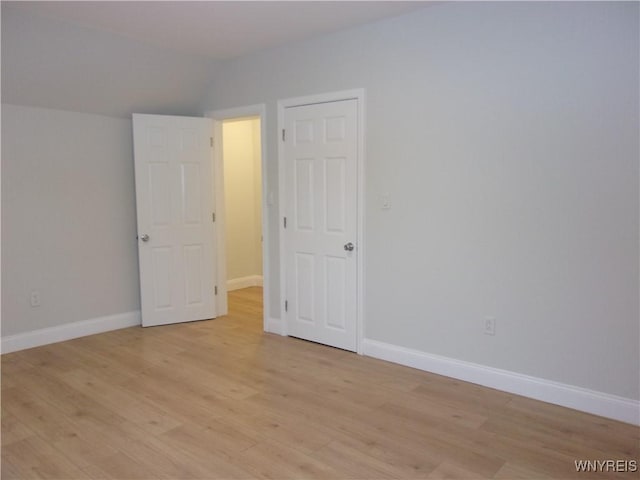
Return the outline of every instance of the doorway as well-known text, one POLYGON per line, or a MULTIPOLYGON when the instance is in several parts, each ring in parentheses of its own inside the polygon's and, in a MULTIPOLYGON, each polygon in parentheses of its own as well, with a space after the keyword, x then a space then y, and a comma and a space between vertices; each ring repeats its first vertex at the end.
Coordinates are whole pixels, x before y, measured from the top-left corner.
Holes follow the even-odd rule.
MULTIPOLYGON (((268 278, 268 235, 264 200, 264 151, 265 109, 263 104, 233 110, 210 112, 206 118, 198 117, 148 115, 135 114, 133 120, 135 159, 142 316, 144 326, 159 325, 226 316, 228 310, 227 294, 228 280, 232 289, 244 286, 260 286, 263 274, 268 278), (232 186, 230 196, 241 197, 240 207, 250 203, 249 213, 239 214, 232 212, 232 217, 252 222, 248 234, 232 230, 230 245, 253 242, 255 246, 250 253, 235 254, 236 258, 250 257, 250 268, 242 273, 245 266, 233 264, 227 277, 223 148, 223 122, 235 126, 241 120, 253 120, 240 129, 251 133, 235 143, 248 145, 251 160, 250 175, 240 169, 240 186, 249 187, 238 194, 232 186)), ((262 293, 264 311, 263 329, 270 332, 268 293, 268 283, 262 293)))
MULTIPOLYGON (((214 176, 213 180, 215 195, 216 223, 216 238, 218 265, 217 279, 218 291, 218 316, 226 315, 228 311, 228 291, 235 293, 236 288, 262 286, 263 331, 273 331, 270 319, 270 292, 269 277, 270 273, 268 215, 269 204, 266 199, 274 194, 267 191, 266 171, 267 155, 265 143, 266 119, 266 108, 264 103, 241 107, 207 112, 206 116, 213 120, 214 176), (225 154, 225 144, 240 143, 238 150, 244 150, 247 157, 253 157, 254 162, 250 166, 246 162, 244 176, 240 164, 225 165, 225 161, 230 161, 225 154), (229 247, 233 250, 240 246, 235 244, 237 238, 241 238, 244 248, 251 251, 248 261, 227 260, 229 247), (231 227, 234 232, 227 232, 229 222, 236 223, 238 207, 242 212, 243 206, 245 213, 241 215, 247 222, 231 227), (229 212, 226 206, 227 200, 241 205, 231 206, 229 212), (227 170, 229 170, 230 181, 236 185, 226 185, 227 170), (252 227, 246 226, 253 217, 257 219, 251 222, 252 227), (260 246, 252 249, 246 245, 260 246), (228 138, 223 134, 226 129, 228 138), (253 205, 253 214, 249 211, 253 205), (249 196, 254 201, 247 201, 249 196), (259 151, 259 159, 255 154, 259 151), (228 195, 226 189, 231 189, 228 195)), ((238 251, 230 254, 237 257, 238 251)))
POLYGON ((246 288, 263 286, 262 253, 262 180, 260 125, 260 117, 254 116, 235 119, 230 119, 222 121, 222 155, 224 186, 224 203, 226 258, 226 286, 228 292, 246 288))

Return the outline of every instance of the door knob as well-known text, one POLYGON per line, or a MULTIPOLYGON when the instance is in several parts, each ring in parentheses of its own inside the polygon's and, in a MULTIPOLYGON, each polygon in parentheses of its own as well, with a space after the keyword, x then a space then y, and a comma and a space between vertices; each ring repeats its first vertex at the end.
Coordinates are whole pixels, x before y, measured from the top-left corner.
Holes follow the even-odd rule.
POLYGON ((350 242, 344 245, 344 250, 347 251, 353 251, 354 249, 355 248, 353 243, 350 242))
POLYGON ((140 238, 143 242, 147 242, 149 239, 149 235, 147 234, 142 234, 140 237, 140 238))

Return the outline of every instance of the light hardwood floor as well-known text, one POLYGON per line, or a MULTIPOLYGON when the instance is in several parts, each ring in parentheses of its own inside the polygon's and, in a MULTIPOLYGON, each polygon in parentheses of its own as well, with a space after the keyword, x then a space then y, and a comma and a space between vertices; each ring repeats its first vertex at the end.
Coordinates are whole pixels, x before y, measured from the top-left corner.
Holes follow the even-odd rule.
POLYGON ((230 315, 215 320, 146 329, 130 328, 2 356, 2 478, 114 479, 269 478, 375 479, 390 478, 609 478, 638 479, 638 473, 576 473, 574 460, 640 460, 640 431, 636 427, 292 338, 262 333, 260 287, 230 293, 230 315))

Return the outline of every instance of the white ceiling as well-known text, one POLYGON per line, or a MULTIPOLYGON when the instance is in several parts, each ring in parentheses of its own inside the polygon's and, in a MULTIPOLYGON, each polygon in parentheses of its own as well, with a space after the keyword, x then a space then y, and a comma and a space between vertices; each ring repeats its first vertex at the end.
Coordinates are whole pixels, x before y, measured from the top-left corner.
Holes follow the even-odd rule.
POLYGON ((404 14, 434 2, 424 1, 73 1, 32 1, 4 2, 2 4, 81 25, 106 31, 159 47, 212 59, 226 59, 244 55, 261 50, 398 15, 404 14))

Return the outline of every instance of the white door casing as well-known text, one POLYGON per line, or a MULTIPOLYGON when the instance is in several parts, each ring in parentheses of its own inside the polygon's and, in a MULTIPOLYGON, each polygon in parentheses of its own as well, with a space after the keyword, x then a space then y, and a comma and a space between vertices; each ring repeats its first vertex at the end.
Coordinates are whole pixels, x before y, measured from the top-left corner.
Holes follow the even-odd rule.
POLYGON ((215 238, 212 160, 210 140, 212 131, 211 119, 203 118, 133 114, 134 151, 142 325, 151 326, 214 318, 216 314, 215 280, 215 238))
POLYGON ((285 138, 283 142, 285 206, 284 251, 286 302, 285 318, 289 335, 353 351, 357 350, 358 264, 358 144, 358 99, 337 101, 284 108, 285 138))

